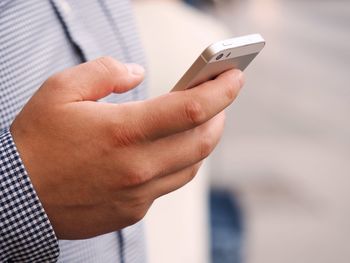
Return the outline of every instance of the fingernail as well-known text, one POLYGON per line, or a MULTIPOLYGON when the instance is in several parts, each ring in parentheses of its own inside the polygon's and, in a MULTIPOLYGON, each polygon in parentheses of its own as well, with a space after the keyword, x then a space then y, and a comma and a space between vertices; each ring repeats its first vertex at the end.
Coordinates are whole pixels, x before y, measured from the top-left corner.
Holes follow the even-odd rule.
POLYGON ((124 65, 126 66, 128 70, 131 75, 138 75, 136 76, 143 75, 145 71, 145 70, 141 65, 133 63, 129 63, 124 65))

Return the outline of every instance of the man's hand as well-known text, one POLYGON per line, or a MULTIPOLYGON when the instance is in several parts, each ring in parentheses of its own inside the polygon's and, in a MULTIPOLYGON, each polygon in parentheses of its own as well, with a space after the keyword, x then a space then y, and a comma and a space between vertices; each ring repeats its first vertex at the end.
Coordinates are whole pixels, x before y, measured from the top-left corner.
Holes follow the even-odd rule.
POLYGON ((139 221, 145 214, 155 199, 179 188, 191 180, 199 168, 201 160, 208 156, 217 144, 222 133, 224 124, 224 108, 231 104, 242 85, 242 73, 238 71, 229 71, 212 80, 189 90, 174 92, 147 101, 116 104, 95 102, 113 92, 123 93, 137 86, 143 79, 143 68, 134 64, 124 65, 107 56, 66 70, 49 78, 25 106, 11 126, 12 135, 34 186, 59 239, 82 239, 117 230, 139 221))

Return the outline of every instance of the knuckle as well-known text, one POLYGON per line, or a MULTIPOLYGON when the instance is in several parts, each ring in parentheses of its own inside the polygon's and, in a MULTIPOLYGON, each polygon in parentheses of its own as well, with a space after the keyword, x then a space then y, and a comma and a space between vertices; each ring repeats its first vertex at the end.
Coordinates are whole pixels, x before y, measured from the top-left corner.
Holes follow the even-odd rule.
POLYGON ((148 165, 143 164, 143 167, 141 167, 133 166, 130 170, 128 174, 128 180, 127 185, 133 187, 142 185, 149 181, 154 177, 155 174, 150 168, 144 167, 148 165))
POLYGON ((124 65, 120 63, 113 58, 109 56, 104 56, 99 58, 94 61, 100 71, 104 72, 104 73, 109 75, 113 75, 115 71, 122 72, 126 70, 124 65))
POLYGON ((134 167, 128 172, 127 177, 128 177, 127 182, 127 186, 129 187, 133 187, 141 185, 145 182, 144 174, 139 170, 134 167))
POLYGON ((184 110, 185 108, 185 116, 186 118, 190 123, 191 124, 196 126, 201 124, 202 123, 206 120, 206 114, 201 104, 194 100, 195 99, 190 99, 185 102, 184 110))
POLYGON ((198 168, 195 164, 193 167, 192 165, 190 172, 188 174, 187 182, 189 182, 194 179, 194 178, 196 175, 198 171, 198 168))
POLYGON ((129 222, 132 224, 134 224, 138 222, 143 219, 146 214, 147 210, 143 208, 135 207, 131 213, 129 215, 129 222))
POLYGON ((232 101, 237 97, 238 93, 238 88, 237 88, 239 84, 237 80, 232 80, 234 81, 225 83, 225 94, 227 98, 231 101, 232 101))
POLYGON ((147 135, 146 135, 142 124, 138 123, 137 125, 133 125, 132 123, 125 123, 124 120, 122 121, 116 119, 108 122, 108 128, 107 126, 109 137, 112 141, 112 145, 114 148, 129 147, 133 145, 138 145, 143 142, 147 141, 148 139, 147 135))
POLYGON ((132 197, 125 202, 127 202, 126 209, 125 211, 129 211, 125 214, 129 223, 133 224, 141 220, 146 214, 149 208, 152 203, 144 194, 140 194, 139 192, 134 192, 132 197))
POLYGON ((150 161, 146 162, 145 161, 141 170, 140 168, 141 173, 141 177, 142 177, 140 181, 143 184, 147 182, 148 182, 154 178, 158 176, 158 169, 155 168, 150 161))
POLYGON ((103 72, 107 74, 111 74, 111 68, 114 63, 114 59, 108 56, 103 56, 105 57, 101 57, 95 60, 95 63, 99 69, 103 72))
POLYGON ((212 137, 208 135, 204 135, 200 140, 199 146, 199 150, 200 158, 203 159, 209 156, 209 155, 212 151, 214 147, 214 141, 212 137))
POLYGON ((121 148, 128 147, 134 145, 138 143, 140 139, 138 135, 137 137, 136 131, 129 129, 123 125, 119 123, 112 123, 110 126, 110 137, 112 141, 112 146, 115 148, 121 148))
POLYGON ((134 140, 133 139, 130 135, 131 134, 126 133, 122 131, 120 130, 122 129, 116 128, 118 129, 114 129, 113 132, 112 138, 114 146, 117 148, 122 147, 127 147, 133 144, 134 140))

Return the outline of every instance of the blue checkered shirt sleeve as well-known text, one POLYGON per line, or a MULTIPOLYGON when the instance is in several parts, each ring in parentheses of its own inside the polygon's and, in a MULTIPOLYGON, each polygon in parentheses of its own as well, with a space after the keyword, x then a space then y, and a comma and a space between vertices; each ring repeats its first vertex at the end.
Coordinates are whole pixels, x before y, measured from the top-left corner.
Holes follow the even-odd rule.
POLYGON ((0 262, 56 262, 59 252, 58 242, 48 218, 36 194, 29 177, 22 163, 9 130, 0 132, 0 262))

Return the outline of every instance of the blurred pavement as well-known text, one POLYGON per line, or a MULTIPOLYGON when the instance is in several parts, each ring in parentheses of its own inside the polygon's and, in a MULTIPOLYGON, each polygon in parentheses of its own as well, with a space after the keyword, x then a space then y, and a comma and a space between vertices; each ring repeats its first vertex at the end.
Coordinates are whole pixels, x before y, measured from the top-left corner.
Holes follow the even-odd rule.
POLYGON ((227 112, 227 125, 224 138, 211 161, 211 172, 213 185, 228 188, 236 193, 242 202, 246 219, 246 235, 245 248, 246 262, 251 263, 335 263, 350 263, 350 70, 350 1, 293 1, 263 0, 240 1, 236 0, 231 3, 223 1, 212 13, 230 26, 235 35, 242 35, 256 32, 261 33, 267 42, 266 47, 246 71, 246 84, 237 101, 227 112))

